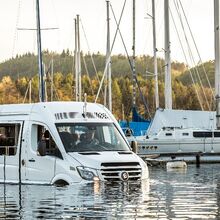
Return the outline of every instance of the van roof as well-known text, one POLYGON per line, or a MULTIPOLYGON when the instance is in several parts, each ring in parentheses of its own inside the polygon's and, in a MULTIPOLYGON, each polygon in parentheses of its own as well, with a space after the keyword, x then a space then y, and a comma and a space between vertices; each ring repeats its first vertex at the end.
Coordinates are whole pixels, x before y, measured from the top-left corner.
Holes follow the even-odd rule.
POLYGON ((71 119, 80 119, 85 118, 99 120, 105 120, 109 121, 110 119, 112 122, 112 118, 110 113, 103 105, 95 103, 88 103, 80 102, 76 102, 63 101, 59 102, 46 102, 26 104, 16 104, 0 105, 0 116, 11 115, 20 115, 41 114, 45 116, 50 114, 50 118, 55 120, 56 121, 63 121, 71 119))

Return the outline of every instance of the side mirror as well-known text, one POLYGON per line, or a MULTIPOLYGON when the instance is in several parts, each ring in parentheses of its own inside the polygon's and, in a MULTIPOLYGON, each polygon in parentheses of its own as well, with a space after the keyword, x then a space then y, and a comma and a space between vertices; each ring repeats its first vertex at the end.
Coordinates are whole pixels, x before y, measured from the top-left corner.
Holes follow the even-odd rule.
POLYGON ((44 141, 40 141, 38 144, 38 152, 40 156, 45 156, 46 154, 46 142, 44 141))
POLYGON ((132 140, 130 145, 133 152, 136 153, 137 153, 137 150, 138 146, 137 145, 137 141, 134 141, 132 140))

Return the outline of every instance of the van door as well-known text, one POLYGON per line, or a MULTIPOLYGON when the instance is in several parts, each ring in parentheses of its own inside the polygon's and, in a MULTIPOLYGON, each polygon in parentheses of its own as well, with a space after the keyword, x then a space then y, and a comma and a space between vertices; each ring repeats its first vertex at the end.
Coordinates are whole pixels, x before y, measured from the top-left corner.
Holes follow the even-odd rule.
POLYGON ((52 151, 55 143, 54 142, 52 137, 47 127, 41 124, 32 123, 29 128, 30 132, 27 145, 27 152, 26 167, 27 171, 26 182, 33 183, 46 184, 50 184, 55 174, 55 160, 56 158, 52 151), (46 130, 49 136, 47 141, 46 139, 45 145, 46 149, 45 150, 45 155, 41 155, 38 151, 38 145, 46 130))
POLYGON ((20 171, 19 166, 20 156, 19 158, 20 152, 21 136, 22 126, 22 122, 15 121, 17 122, 14 122, 0 123, 0 182, 18 183, 20 175, 19 172, 20 171))

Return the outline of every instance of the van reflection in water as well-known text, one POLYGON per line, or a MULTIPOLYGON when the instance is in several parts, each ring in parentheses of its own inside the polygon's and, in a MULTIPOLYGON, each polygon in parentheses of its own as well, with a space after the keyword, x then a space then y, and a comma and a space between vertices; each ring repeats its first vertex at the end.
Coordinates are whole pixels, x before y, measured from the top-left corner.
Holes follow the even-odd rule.
POLYGON ((133 216, 141 203, 148 201, 149 187, 149 181, 145 181, 137 183, 133 182, 123 182, 105 183, 98 181, 97 182, 85 184, 76 184, 64 187, 57 187, 30 185, 10 185, 6 184, 0 185, 0 192, 2 196, 0 198, 0 218, 9 219, 36 219, 40 218, 47 219, 90 218, 107 218, 111 216, 127 216, 129 211, 133 216), (125 208, 124 205, 130 203, 132 198, 132 206, 125 208))

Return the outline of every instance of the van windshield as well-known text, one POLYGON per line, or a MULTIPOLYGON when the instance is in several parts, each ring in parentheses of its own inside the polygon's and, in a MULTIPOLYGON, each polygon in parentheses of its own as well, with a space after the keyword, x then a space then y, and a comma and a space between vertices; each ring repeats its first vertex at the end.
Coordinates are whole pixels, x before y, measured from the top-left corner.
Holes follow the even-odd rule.
POLYGON ((88 151, 92 152, 97 151, 128 151, 130 150, 127 144, 119 132, 116 128, 113 123, 66 123, 64 124, 56 124, 57 129, 63 144, 67 152, 84 152, 88 151))

